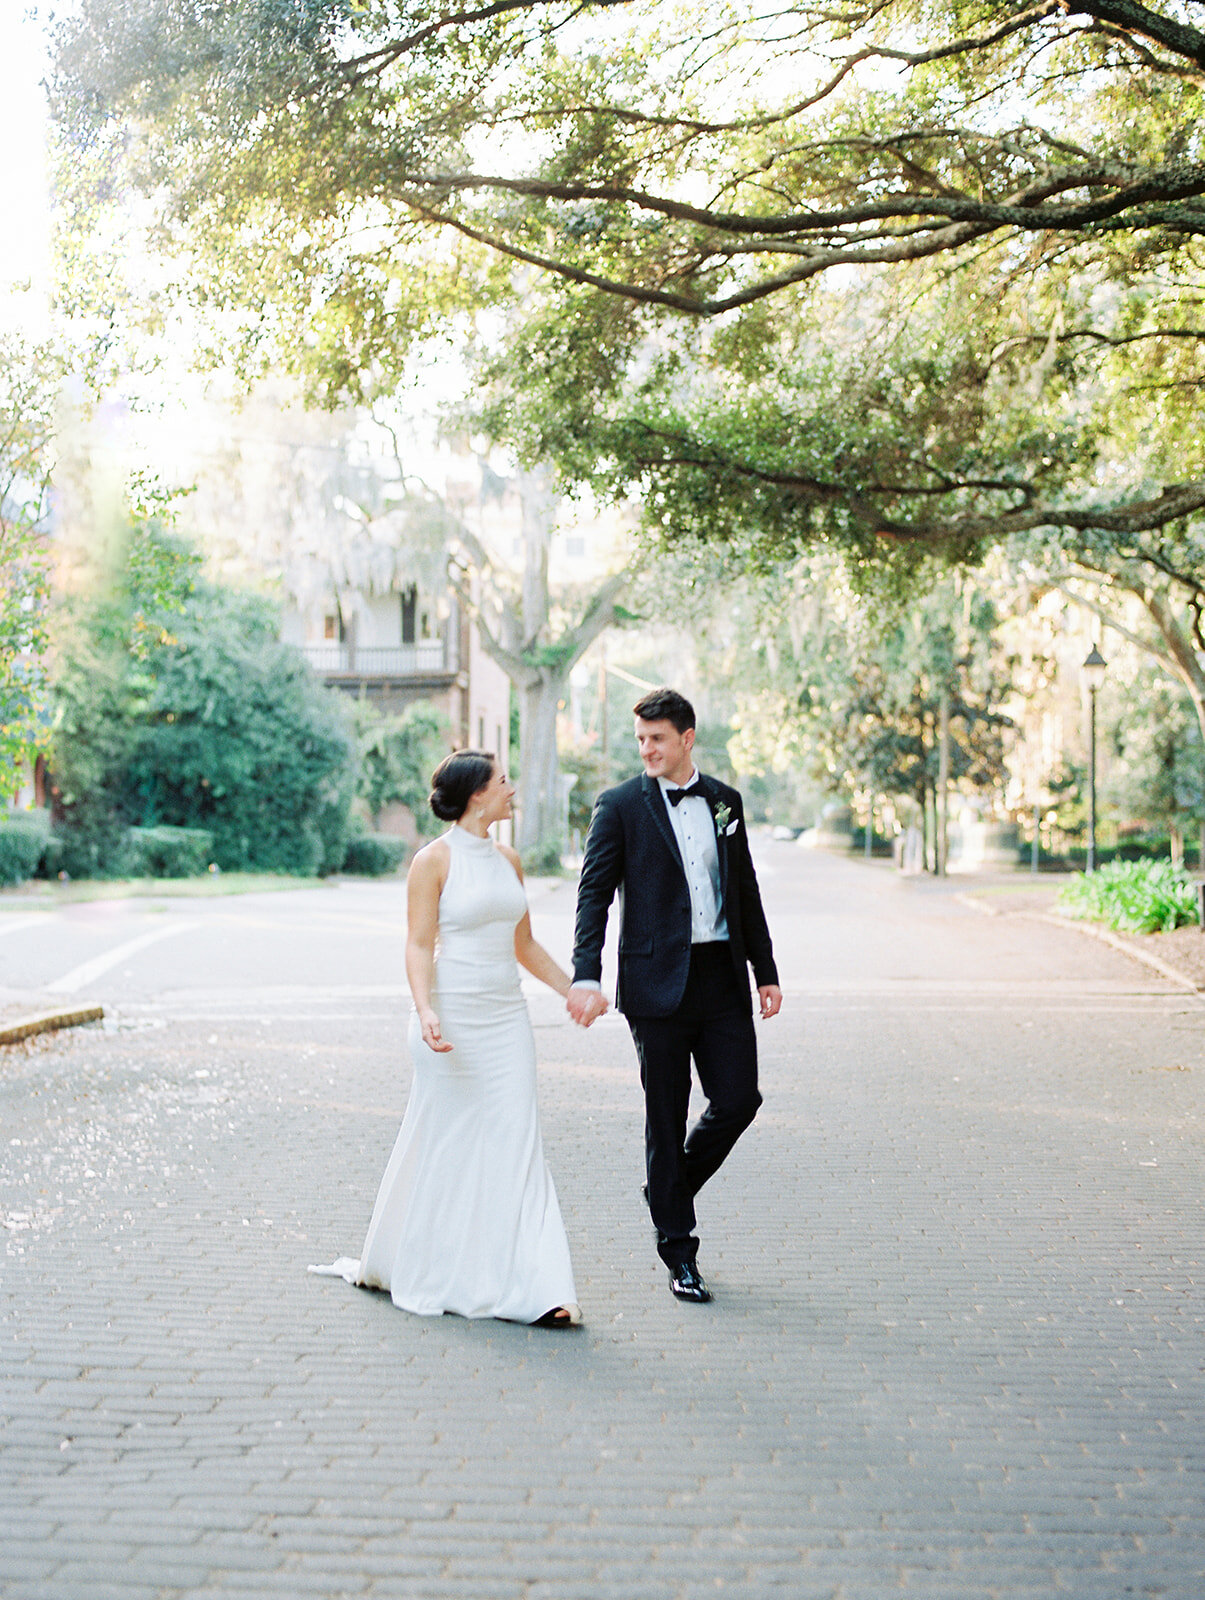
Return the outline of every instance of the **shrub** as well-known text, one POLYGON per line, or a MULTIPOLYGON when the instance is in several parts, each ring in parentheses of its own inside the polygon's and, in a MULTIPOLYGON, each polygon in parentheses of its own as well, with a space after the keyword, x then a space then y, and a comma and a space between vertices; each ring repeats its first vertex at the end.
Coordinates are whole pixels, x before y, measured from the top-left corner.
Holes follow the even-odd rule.
POLYGON ((365 833, 352 837, 348 842, 342 869, 347 873, 371 876, 381 876, 396 872, 408 853, 408 848, 404 840, 392 835, 372 833, 365 833))
POLYGON ((1058 909, 1070 917, 1103 922, 1115 930, 1145 933, 1170 931, 1180 926, 1197 923, 1196 889, 1168 861, 1117 861, 1090 874, 1078 874, 1059 891, 1058 909))
POLYGON ((131 758, 128 787, 142 799, 145 821, 206 829, 213 834, 213 858, 223 870, 271 870, 310 875, 339 870, 346 850, 349 808, 355 773, 355 753, 344 700, 317 682, 300 653, 275 638, 272 615, 252 599, 220 593, 193 607, 176 627, 176 641, 159 653, 148 715, 131 758))
POLYGON ((114 875, 130 870, 129 855, 152 847, 129 843, 129 828, 202 830, 213 839, 206 855, 225 870, 256 869, 310 875, 337 870, 343 862, 357 761, 345 700, 317 682, 300 653, 277 639, 274 613, 263 601, 217 588, 200 577, 189 552, 147 532, 132 544, 124 581, 109 598, 82 605, 68 617, 56 661, 56 724, 52 765, 57 841, 53 866, 75 877, 114 875), (166 570, 143 605, 136 604, 139 574, 157 562, 166 570), (161 603, 160 591, 170 592, 171 606, 161 603))
POLYGON ((559 876, 563 873, 562 854, 562 844, 558 838, 545 838, 524 852, 522 859, 525 873, 535 876, 559 876))
POLYGON ((126 834, 120 862, 122 876, 161 878, 185 878, 205 874, 213 853, 213 834, 207 830, 159 826, 150 828, 130 828, 126 834))
POLYGON ((0 885, 13 885, 26 881, 34 875, 46 849, 48 836, 44 818, 19 813, 0 818, 0 885))

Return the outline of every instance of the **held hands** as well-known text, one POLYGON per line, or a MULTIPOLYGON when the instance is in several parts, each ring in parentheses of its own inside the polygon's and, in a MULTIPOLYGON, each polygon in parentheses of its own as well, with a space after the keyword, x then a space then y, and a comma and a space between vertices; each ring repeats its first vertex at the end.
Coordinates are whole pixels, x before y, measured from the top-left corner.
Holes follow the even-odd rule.
POLYGON ((439 1019, 436 1013, 429 1007, 418 1010, 418 1017, 420 1022, 423 1042, 434 1052, 444 1053, 452 1050, 453 1046, 442 1038, 439 1019))
POLYGON ((608 1002, 600 991, 573 985, 569 989, 566 999, 567 1008, 572 1018, 579 1026, 588 1027, 609 1009, 608 1002))
POLYGON ((758 993, 760 1008, 760 1015, 763 1020, 771 1018, 779 1012, 782 1004, 782 994, 780 988, 776 985, 763 985, 758 988, 758 993))

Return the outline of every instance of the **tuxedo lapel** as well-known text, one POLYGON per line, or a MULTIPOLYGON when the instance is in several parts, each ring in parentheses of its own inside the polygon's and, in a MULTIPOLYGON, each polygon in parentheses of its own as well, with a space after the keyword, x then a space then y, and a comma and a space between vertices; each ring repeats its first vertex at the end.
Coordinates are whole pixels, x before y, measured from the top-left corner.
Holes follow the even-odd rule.
POLYGON ((657 782, 646 774, 641 774, 642 799, 658 830, 681 870, 685 873, 685 868, 674 832, 668 820, 665 801, 657 782))

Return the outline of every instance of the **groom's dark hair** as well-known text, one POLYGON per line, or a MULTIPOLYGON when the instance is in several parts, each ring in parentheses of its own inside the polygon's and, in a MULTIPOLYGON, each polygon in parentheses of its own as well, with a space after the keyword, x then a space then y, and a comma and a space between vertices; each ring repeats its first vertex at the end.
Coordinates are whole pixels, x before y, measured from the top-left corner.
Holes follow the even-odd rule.
POLYGON ((668 687, 663 686, 647 692, 632 708, 635 715, 646 721, 668 720, 679 734, 696 727, 694 707, 678 692, 668 687))

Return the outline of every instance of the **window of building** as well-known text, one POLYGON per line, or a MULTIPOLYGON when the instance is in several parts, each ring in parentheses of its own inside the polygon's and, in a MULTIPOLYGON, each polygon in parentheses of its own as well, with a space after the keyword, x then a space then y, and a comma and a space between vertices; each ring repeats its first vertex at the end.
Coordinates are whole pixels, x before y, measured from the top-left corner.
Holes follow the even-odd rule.
POLYGON ((412 585, 401 593, 401 636, 403 645, 411 645, 417 643, 418 607, 416 586, 412 585))

